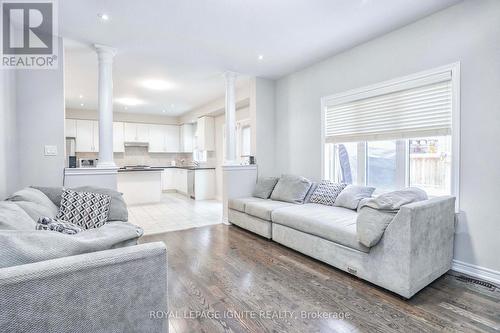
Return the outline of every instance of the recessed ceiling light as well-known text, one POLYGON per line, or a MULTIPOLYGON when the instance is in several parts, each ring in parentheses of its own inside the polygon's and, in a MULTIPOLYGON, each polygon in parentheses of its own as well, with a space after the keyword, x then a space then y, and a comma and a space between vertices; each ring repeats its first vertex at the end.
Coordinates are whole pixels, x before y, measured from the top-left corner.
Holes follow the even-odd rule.
POLYGON ((109 16, 107 14, 103 13, 99 13, 98 16, 102 21, 107 21, 109 20, 109 16))
POLYGON ((172 109, 174 106, 174 104, 171 104, 172 109))
POLYGON ((84 103, 81 103, 80 106, 83 107, 84 105, 84 103))
POLYGON ((262 55, 258 55, 258 60, 263 60, 264 58, 264 56, 262 55))
POLYGON ((166 113, 166 110, 162 110, 163 113, 166 113))
POLYGON ((119 98, 115 99, 115 103, 116 101, 117 103, 129 106, 133 106, 145 103, 141 100, 136 98, 128 97, 122 97, 124 98, 119 98))
POLYGON ((126 110, 128 110, 128 107, 126 106, 123 108, 126 110))
POLYGON ((155 90, 167 90, 171 88, 172 84, 164 80, 156 79, 148 79, 141 82, 142 86, 148 89, 155 90))
POLYGON ((79 98, 82 99, 83 97, 82 93, 81 95, 80 93, 79 98))

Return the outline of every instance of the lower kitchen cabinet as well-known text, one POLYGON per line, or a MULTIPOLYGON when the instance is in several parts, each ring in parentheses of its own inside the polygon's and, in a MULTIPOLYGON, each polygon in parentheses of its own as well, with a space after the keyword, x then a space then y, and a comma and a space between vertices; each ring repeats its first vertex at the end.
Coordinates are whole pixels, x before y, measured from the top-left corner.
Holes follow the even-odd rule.
POLYGON ((188 191, 188 186, 187 181, 188 183, 187 174, 188 174, 186 169, 176 168, 167 168, 163 170, 162 179, 162 191, 175 191, 180 193, 186 195, 188 191))

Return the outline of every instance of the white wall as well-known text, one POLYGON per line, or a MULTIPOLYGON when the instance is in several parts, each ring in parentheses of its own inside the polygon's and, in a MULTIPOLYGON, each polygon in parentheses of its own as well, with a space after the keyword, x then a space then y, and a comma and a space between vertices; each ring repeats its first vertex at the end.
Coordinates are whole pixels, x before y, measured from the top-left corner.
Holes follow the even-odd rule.
MULTIPOLYGON (((225 123, 225 115, 223 114, 215 117, 215 155, 216 177, 216 197, 218 200, 222 200, 222 194, 223 188, 222 179, 222 166, 224 162, 223 155, 224 157, 223 146, 223 134, 224 130, 223 126, 225 123)), ((249 108, 247 107, 236 110, 236 121, 250 118, 249 108)))
POLYGON ((15 101, 16 97, 15 90, 15 70, 6 70, 0 69, 0 201, 17 189, 18 175, 16 165, 17 165, 16 132, 15 101))
POLYGON ((457 227, 454 259, 500 272, 500 260, 497 255, 500 250, 500 211, 498 207, 498 192, 500 188, 500 151, 498 147, 500 122, 500 0, 469 0, 376 39, 281 79, 277 83, 276 163, 277 171, 298 174, 316 179, 321 178, 321 122, 320 97, 410 74, 459 61, 461 62, 461 142, 460 193, 462 213, 457 227))
POLYGON ((256 158, 256 163, 258 166, 258 177, 279 176, 276 172, 275 161, 275 135, 274 131, 275 125, 275 81, 261 78, 253 78, 250 82, 250 117, 252 121, 252 153, 256 158))
POLYGON ((19 186, 23 187, 31 185, 56 186, 62 185, 63 177, 65 140, 64 135, 64 81, 63 40, 59 39, 59 68, 52 70, 18 70, 16 76, 16 107, 18 144, 17 148, 19 181, 19 186), (44 156, 44 145, 53 145, 57 147, 58 152, 57 156, 44 156))

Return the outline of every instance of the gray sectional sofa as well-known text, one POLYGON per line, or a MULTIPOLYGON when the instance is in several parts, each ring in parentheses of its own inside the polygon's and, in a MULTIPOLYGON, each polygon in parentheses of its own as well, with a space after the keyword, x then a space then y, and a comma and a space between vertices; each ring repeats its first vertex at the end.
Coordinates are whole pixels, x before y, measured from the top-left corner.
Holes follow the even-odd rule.
POLYGON ((251 197, 230 199, 228 203, 228 218, 229 222, 345 271, 358 277, 394 292, 404 297, 409 298, 450 269, 453 253, 455 202, 454 197, 442 197, 416 202, 402 206, 386 229, 378 243, 370 247, 364 245, 360 242, 357 232, 357 219, 359 214, 357 210, 314 203, 309 199, 316 186, 311 185, 307 194, 302 197, 302 201, 297 199, 284 201, 273 199, 273 193, 270 199, 251 197))
POLYGON ((127 208, 118 192, 104 189, 86 187, 76 191, 91 191, 109 194, 112 198, 108 222, 99 228, 86 230, 71 236, 54 231, 34 230, 38 217, 54 217, 63 188, 27 188, 15 194, 6 201, 0 201, 0 332, 168 332, 168 320, 164 317, 160 319, 150 315, 154 311, 167 311, 167 261, 165 245, 161 242, 137 245, 138 238, 143 234, 140 228, 127 222, 127 208))

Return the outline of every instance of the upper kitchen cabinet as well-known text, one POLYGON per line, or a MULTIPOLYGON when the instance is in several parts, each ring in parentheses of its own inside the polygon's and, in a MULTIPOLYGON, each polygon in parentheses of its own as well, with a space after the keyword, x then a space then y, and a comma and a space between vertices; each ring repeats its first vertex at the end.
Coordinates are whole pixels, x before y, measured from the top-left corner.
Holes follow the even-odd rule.
POLYGON ((99 148, 99 131, 98 122, 90 120, 76 120, 76 152, 98 152, 99 148))
POLYGON ((215 119, 209 116, 199 117, 197 122, 196 141, 196 147, 198 150, 213 151, 215 150, 215 119))
POLYGON ((152 153, 174 153, 179 152, 179 127, 175 125, 150 125, 149 138, 149 144, 148 151, 152 153))
POLYGON ((191 124, 184 124, 179 127, 180 134, 179 132, 180 144, 180 152, 190 153, 193 152, 194 140, 194 136, 193 125, 191 124))
POLYGON ((114 122, 113 125, 113 152, 118 153, 123 153, 125 152, 124 143, 124 123, 120 122, 114 122))
POLYGON ((76 128, 76 119, 65 119, 65 137, 70 138, 76 138, 77 133, 76 128))
POLYGON ((125 123, 124 126, 124 134, 125 142, 149 142, 149 133, 150 125, 146 124, 136 123, 125 123))

